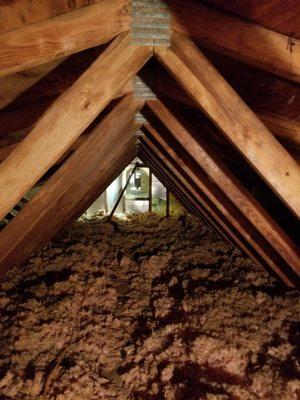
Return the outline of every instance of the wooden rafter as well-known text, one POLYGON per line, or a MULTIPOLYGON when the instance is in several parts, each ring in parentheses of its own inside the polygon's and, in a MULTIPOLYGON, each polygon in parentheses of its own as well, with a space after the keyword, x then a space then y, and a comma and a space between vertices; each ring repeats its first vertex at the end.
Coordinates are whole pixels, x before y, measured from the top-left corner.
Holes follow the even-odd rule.
POLYGON ((274 137, 213 66, 209 62, 191 40, 180 34, 174 32, 171 48, 159 47, 154 51, 157 57, 189 94, 198 105, 209 117, 220 130, 234 145, 269 185, 296 215, 300 218, 300 197, 299 193, 300 169, 297 163, 274 137))
POLYGON ((139 70, 152 55, 152 48, 148 47, 130 46, 130 33, 123 33, 110 45, 81 77, 77 80, 73 86, 57 99, 42 117, 34 128, 26 138, 4 161, 1 165, 0 174, 0 186, 5 187, 5 191, 0 192, 0 219, 4 217, 18 201, 38 180, 65 152, 68 148, 105 107, 127 81, 136 74, 139 70))
POLYGON ((300 82, 300 40, 293 38, 294 45, 291 52, 289 45, 289 36, 279 33, 239 18, 228 15, 199 3, 199 1, 191 0, 184 2, 180 0, 171 0, 170 3, 172 9, 173 19, 173 29, 177 31, 185 34, 197 40, 203 45, 231 56, 237 59, 289 79, 300 82))
MULTIPOLYGON (((201 188, 204 184, 200 173, 196 175, 185 162, 182 169, 177 163, 180 159, 179 155, 169 148, 167 152, 165 147, 158 148, 152 143, 153 137, 148 144, 148 150, 143 147, 143 154, 147 157, 152 166, 153 170, 162 163, 161 172, 164 178, 164 171, 169 168, 173 171, 173 175, 179 179, 179 186, 183 186, 187 191, 183 197, 187 196, 188 203, 194 211, 194 215, 200 216, 229 242, 234 243, 252 259, 257 264, 269 269, 270 265, 265 259, 263 251, 257 253, 256 250, 260 248, 255 241, 258 235, 251 231, 251 228, 247 231, 248 226, 243 217, 239 218, 237 214, 234 215, 239 219, 232 225, 228 216, 230 216, 233 208, 227 203, 222 201, 221 212, 216 208, 214 203, 209 204, 209 200, 205 195, 201 188), (151 161, 151 153, 157 157, 151 161), (168 159, 163 155, 167 154, 168 159), (254 248, 250 245, 254 243, 254 248)), ((278 270, 278 274, 288 286, 293 286, 292 281, 278 270)), ((173 191, 174 182, 171 182, 170 186, 173 191)), ((160 135, 158 135, 160 142, 164 141, 160 135)), ((155 132, 151 126, 151 133, 155 132)))
MULTIPOLYGON (((174 137, 188 153, 217 185, 222 191, 232 202, 252 225, 256 229, 260 232, 270 245, 279 254, 284 258, 286 262, 296 275, 300 276, 300 262, 299 253, 296 247, 283 231, 251 195, 233 175, 222 161, 207 145, 204 141, 197 137, 197 140, 171 112, 164 104, 159 101, 148 101, 147 104, 163 124, 167 127, 169 131, 174 137)), ((271 263, 276 272, 278 273, 278 267, 275 263, 271 263)), ((218 203, 218 199, 216 197, 213 202, 218 203)))
POLYGON ((236 207, 220 190, 201 169, 197 168, 195 163, 191 163, 177 144, 172 140, 171 145, 166 140, 163 136, 151 127, 147 126, 148 135, 152 143, 155 141, 155 146, 160 145, 159 149, 160 151, 159 157, 164 154, 173 166, 176 174, 180 174, 187 183, 186 187, 204 208, 204 214, 208 213, 210 217, 220 228, 239 247, 256 263, 260 264, 274 271, 288 286, 292 286, 295 281, 295 275, 291 278, 288 271, 282 272, 278 265, 286 265, 288 270, 290 268, 273 250, 263 236, 251 224, 236 207))
POLYGON ((127 0, 104 0, 95 4, 39 22, 25 26, 21 28, 4 33, 0 35, 0 77, 45 63, 85 49, 105 43, 112 39, 117 35, 129 29, 130 27, 130 18, 127 0), (84 25, 88 29, 83 29, 84 25))
POLYGON ((12 264, 22 262, 35 250, 44 244, 56 234, 68 223, 77 216, 95 200, 111 175, 112 166, 119 165, 118 161, 127 149, 132 147, 136 140, 134 133, 140 128, 137 124, 129 125, 137 112, 142 106, 144 102, 132 100, 132 96, 128 95, 115 107, 93 131, 88 138, 66 161, 62 166, 43 186, 40 191, 17 215, 0 234, 0 270, 3 274, 12 264))
MULTIPOLYGON (((165 183, 168 188, 174 195, 177 193, 179 197, 179 201, 183 203, 187 209, 194 215, 200 216, 204 221, 223 236, 227 241, 230 240, 228 235, 225 235, 224 232, 216 222, 216 220, 211 218, 211 214, 209 214, 204 206, 203 198, 195 191, 187 180, 183 176, 178 169, 174 167, 162 152, 147 138, 142 140, 142 145, 139 154, 143 154, 146 158, 151 167, 158 175, 163 183, 165 183)), ((152 130, 154 129, 147 126, 152 130)))
MULTIPOLYGON (((271 131, 273 135, 287 143, 291 143, 296 145, 300 145, 300 122, 274 113, 254 109, 257 116, 268 128, 271 131)), ((167 97, 175 101, 194 109, 196 109, 197 105, 187 93, 179 87, 170 75, 158 69, 155 70, 155 78, 152 83, 153 87, 152 90, 159 95, 167 97)))
POLYGON ((182 184, 178 181, 171 180, 169 173, 164 167, 163 171, 159 165, 148 154, 143 143, 139 147, 138 156, 151 170, 164 186, 169 189, 169 191, 173 194, 176 199, 185 209, 187 211, 192 215, 202 218, 202 216, 197 210, 193 203, 193 199, 189 198, 188 194, 183 191, 184 189, 182 184))
POLYGON ((5 106, 9 104, 22 93, 32 86, 40 80, 64 61, 64 58, 62 59, 55 60, 45 64, 19 72, 13 74, 5 77, 0 78, 0 109, 4 108, 5 106))
POLYGON ((273 113, 259 112, 257 115, 262 121, 278 139, 281 139, 286 142, 294 144, 300 147, 300 121, 290 119, 273 113))
MULTIPOLYGON (((59 90, 54 96, 19 107, 0 112, 0 147, 5 147, 7 144, 6 140, 10 142, 9 144, 18 143, 25 137, 36 124, 38 120, 54 102, 57 98, 57 95, 61 94, 71 86, 70 84, 65 90, 59 90)), ((132 82, 128 81, 113 98, 114 99, 120 98, 126 94, 133 92, 132 82)))

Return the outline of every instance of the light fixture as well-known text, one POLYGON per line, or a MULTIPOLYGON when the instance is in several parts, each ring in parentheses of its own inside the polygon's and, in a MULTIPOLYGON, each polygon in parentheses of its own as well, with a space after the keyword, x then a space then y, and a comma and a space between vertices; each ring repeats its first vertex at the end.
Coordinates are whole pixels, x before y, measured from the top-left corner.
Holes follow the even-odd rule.
POLYGON ((135 190, 139 191, 140 189, 141 191, 141 172, 139 168, 138 166, 134 174, 134 180, 135 190))

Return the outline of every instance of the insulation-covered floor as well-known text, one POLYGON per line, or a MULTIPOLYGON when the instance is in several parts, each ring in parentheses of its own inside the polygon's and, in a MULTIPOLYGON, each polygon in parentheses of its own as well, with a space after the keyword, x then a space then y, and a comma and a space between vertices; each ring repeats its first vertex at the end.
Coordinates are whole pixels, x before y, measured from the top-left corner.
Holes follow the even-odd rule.
POLYGON ((76 399, 92 400, 105 399, 169 399, 245 400, 249 399, 296 400, 300 398, 300 374, 299 359, 300 337, 300 309, 299 292, 283 289, 279 282, 257 267, 238 250, 225 242, 199 221, 193 218, 161 219, 152 214, 108 223, 100 220, 76 223, 70 230, 35 256, 21 269, 12 269, 1 283, 0 296, 0 399, 55 399, 59 400, 76 399))

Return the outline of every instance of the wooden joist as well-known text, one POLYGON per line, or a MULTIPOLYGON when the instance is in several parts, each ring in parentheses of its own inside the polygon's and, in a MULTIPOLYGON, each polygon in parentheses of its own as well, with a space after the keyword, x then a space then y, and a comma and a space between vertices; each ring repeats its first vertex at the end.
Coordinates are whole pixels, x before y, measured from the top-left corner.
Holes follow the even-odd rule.
POLYGON ((85 1, 87 0, 66 1, 64 0, 45 1, 19 0, 17 2, 5 1, 2 0, 0 10, 0 34, 8 31, 17 29, 25 25, 31 24, 54 17, 61 14, 69 12, 100 0, 85 1))
POLYGON ((4 108, 5 106, 9 104, 22 93, 32 86, 40 80, 54 69, 61 63, 64 61, 64 58, 52 61, 48 63, 31 68, 21 72, 18 72, 8 76, 0 78, 0 109, 4 108))
POLYGON ((292 287, 298 279, 294 272, 290 273, 289 266, 285 262, 273 249, 257 229, 251 225, 251 224, 237 208, 203 171, 197 167, 184 153, 184 150, 170 137, 165 137, 151 126, 146 125, 147 135, 156 146, 160 146, 159 159, 167 160, 162 156, 162 152, 173 165, 175 174, 183 181, 186 188, 203 207, 202 210, 205 216, 212 221, 240 248, 256 263, 261 265, 271 271, 275 272, 288 286, 292 287), (281 271, 284 264, 288 270, 281 271))
POLYGON ((56 173, 47 181, 36 195, 6 227, 0 234, 0 274, 5 272, 11 265, 22 262, 28 258, 32 252, 43 245, 62 229, 69 221, 76 217, 96 199, 99 194, 99 189, 104 189, 112 170, 127 149, 132 147, 136 140, 134 133, 139 129, 139 125, 131 124, 136 112, 142 107, 143 102, 133 100, 132 96, 128 95, 115 107, 93 131, 85 142, 70 156, 56 173))
MULTIPOLYGON (((254 110, 258 117, 269 129, 274 136, 281 140, 281 139, 286 143, 291 143, 296 145, 300 145, 300 122, 277 114, 255 109, 254 110)), ((157 69, 155 72, 155 77, 152 90, 156 93, 160 95, 192 108, 195 109, 197 106, 190 96, 179 87, 172 77, 164 71, 157 69)))
POLYGON ((273 113, 259 112, 255 114, 261 119, 261 120, 277 138, 289 143, 300 146, 300 122, 296 120, 293 120, 273 113))
POLYGON ((130 45, 131 38, 129 33, 122 33, 113 42, 72 86, 56 100, 40 119, 35 127, 22 142, 3 162, 0 169, 0 187, 6 188, 0 192, 0 221, 18 201, 63 154, 122 88, 138 71, 152 55, 152 48, 135 46, 130 45))
POLYGON ((289 36, 281 34, 266 28, 236 17, 231 16, 206 6, 195 0, 184 2, 180 0, 171 0, 170 5, 172 10, 173 20, 172 25, 173 29, 185 34, 200 42, 204 46, 208 47, 265 70, 300 83, 300 40, 293 37, 293 42, 292 51, 289 45, 290 41, 289 36))
MULTIPOLYGON (((29 127, 33 128, 39 119, 54 102, 57 98, 56 94, 60 95, 72 85, 70 85, 64 90, 59 90, 55 95, 45 99, 31 103, 16 108, 0 111, 0 147, 2 147, 2 140, 11 140, 11 145, 14 142, 20 142, 26 135, 30 131, 29 127)), ((128 81, 113 98, 114 99, 119 98, 129 93, 133 92, 132 82, 128 81)))
MULTIPOLYGON (((196 175, 197 179, 193 182, 189 177, 195 175, 188 165, 184 164, 185 169, 189 175, 185 175, 183 170, 176 163, 174 158, 170 157, 170 161, 174 167, 170 166, 169 161, 164 157, 165 151, 165 147, 159 149, 148 141, 146 148, 142 147, 138 154, 140 156, 146 157, 152 168, 157 174, 161 173, 161 178, 162 182, 166 179, 165 172, 169 167, 174 177, 178 178, 180 187, 184 187, 186 191, 182 198, 187 198, 187 209, 194 215, 200 216, 207 224, 211 226, 230 243, 234 243, 243 251, 258 265, 260 265, 271 272, 270 265, 266 260, 264 256, 265 254, 262 247, 257 246, 260 237, 249 225, 242 215, 239 217, 235 212, 234 215, 240 220, 233 226, 227 218, 226 212, 231 213, 232 207, 228 202, 223 203, 221 214, 212 202, 209 207, 207 200, 200 187, 204 184, 205 180, 198 187, 196 182, 199 177, 199 174, 196 175), (262 250, 259 254, 256 250, 257 248, 262 250), (240 234, 242 227, 242 236, 240 234), (256 245, 252 247, 251 243, 256 245), (235 226, 239 227, 236 230, 235 226)), ((283 274, 278 269, 278 276, 289 286, 293 286, 295 276, 291 280, 287 275, 283 274)), ((170 187, 173 192, 176 185, 171 179, 170 187)), ((200 183, 202 178, 200 173, 200 183)), ((152 126, 150 131, 153 132, 152 126)))
POLYGON ((83 50, 87 48, 99 45, 107 42, 122 32, 129 30, 130 26, 130 16, 127 0, 104 0, 95 4, 39 22, 25 26, 21 28, 4 33, 0 35, 0 77, 45 63, 83 50))
MULTIPOLYGON (((98 185, 95 185, 93 189, 89 191, 89 192, 82 202, 75 208, 69 220, 65 225, 61 227, 61 232, 68 228, 68 223, 71 224, 83 214, 105 191, 108 187, 122 172, 132 161, 137 155, 137 150, 135 138, 131 138, 127 145, 125 145, 122 149, 118 147, 117 150, 120 155, 118 159, 116 158, 112 160, 113 164, 109 166, 106 177, 104 176, 105 180, 100 180, 98 185)), ((127 127, 129 128, 124 130, 125 137, 126 136, 126 132, 134 134, 139 127, 134 123, 127 127)))
MULTIPOLYGON (((50 18, 39 21, 7 32, 0 35, 0 76, 23 70, 81 50, 107 42, 121 32, 130 29, 130 0, 104 0, 94 4, 50 18), (82 26, 89 27, 83 31, 82 26)), ((171 9, 173 29, 191 36, 205 46, 215 49, 268 71, 299 82, 300 78, 300 51, 299 40, 293 38, 294 45, 292 53, 288 45, 289 37, 271 30, 210 8, 195 1, 184 3, 180 0, 171 0, 169 4, 171 9)))
MULTIPOLYGON (((161 101, 149 101, 146 103, 174 137, 188 153, 199 165, 239 210, 252 225, 256 229, 260 232, 273 249, 283 258, 296 275, 300 276, 300 261, 299 252, 294 244, 283 231, 253 197, 232 174, 223 162, 200 137, 195 138, 161 101)), ((280 271, 280 267, 272 262, 272 267, 278 275, 280 271)), ((213 202, 218 203, 216 197, 213 202)))
MULTIPOLYGON (((191 214, 200 217, 209 225, 228 241, 230 241, 230 235, 226 234, 207 206, 207 204, 201 194, 195 190, 183 175, 181 171, 168 160, 166 156, 166 152, 162 151, 148 138, 142 138, 141 143, 142 143, 138 155, 142 154, 146 158, 148 163, 150 163, 151 167, 156 173, 163 184, 168 187, 169 191, 175 195, 177 194, 179 200, 191 214)), ((153 131, 153 127, 147 126, 147 129, 153 131)))
POLYGON ((253 167, 296 215, 300 218, 300 169, 297 163, 230 86, 221 75, 210 63, 190 39, 181 34, 174 33, 171 48, 159 47, 154 50, 157 57, 199 106, 209 117, 223 134, 228 138, 253 167))
POLYGON ((171 192, 176 199, 185 209, 188 212, 192 215, 199 217, 203 220, 203 217, 196 208, 193 203, 193 199, 189 197, 188 193, 184 193, 184 188, 181 182, 173 180, 171 179, 169 171, 165 167, 162 169, 158 163, 149 156, 143 144, 139 148, 138 153, 138 157, 142 160, 145 165, 149 167, 162 184, 171 192))

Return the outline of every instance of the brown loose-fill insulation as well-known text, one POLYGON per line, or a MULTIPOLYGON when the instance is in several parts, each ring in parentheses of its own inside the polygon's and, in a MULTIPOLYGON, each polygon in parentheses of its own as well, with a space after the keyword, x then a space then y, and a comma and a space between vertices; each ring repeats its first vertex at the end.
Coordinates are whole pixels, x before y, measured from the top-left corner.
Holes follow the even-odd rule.
POLYGON ((300 305, 298 292, 284 289, 279 282, 257 267, 237 249, 226 243, 199 221, 193 218, 161 219, 152 215, 148 215, 110 223, 100 220, 76 223, 73 228, 33 257, 23 268, 12 269, 2 282, 0 293, 0 399, 24 399, 90 400, 109 399, 146 399, 267 400, 296 400, 300 398, 299 346, 300 305))

